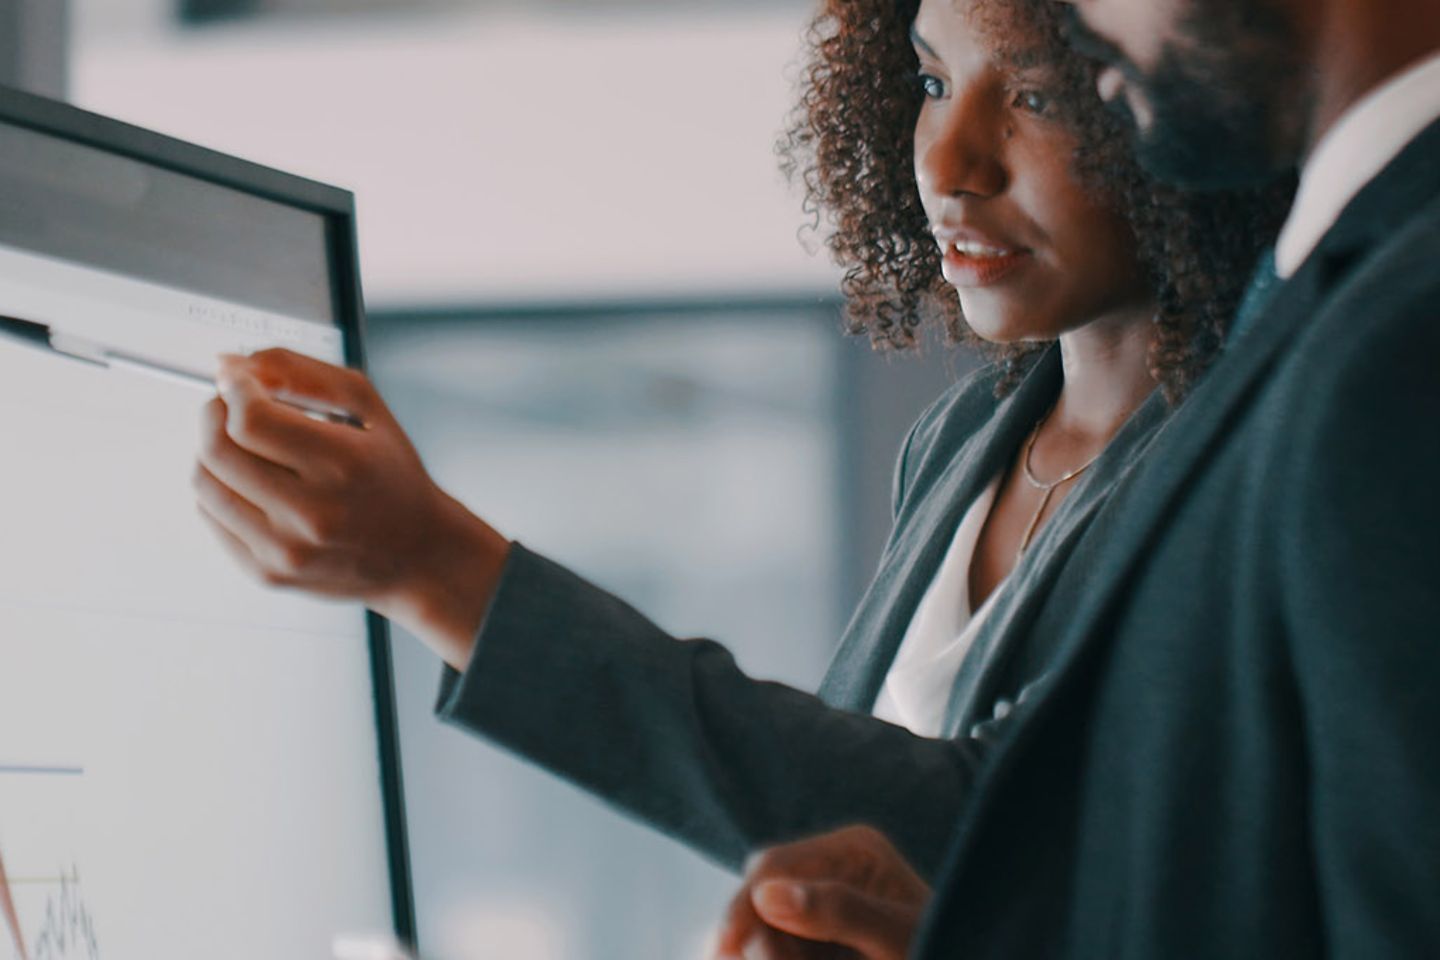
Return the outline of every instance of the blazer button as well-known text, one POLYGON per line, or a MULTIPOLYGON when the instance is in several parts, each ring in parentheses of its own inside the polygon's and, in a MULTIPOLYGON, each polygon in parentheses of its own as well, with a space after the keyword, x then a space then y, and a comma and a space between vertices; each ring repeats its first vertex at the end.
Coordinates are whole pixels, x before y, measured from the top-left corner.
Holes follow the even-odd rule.
POLYGON ((1000 698, 995 704, 993 714, 995 720, 1003 720, 1010 714, 1014 706, 1013 702, 1004 698, 1000 698))

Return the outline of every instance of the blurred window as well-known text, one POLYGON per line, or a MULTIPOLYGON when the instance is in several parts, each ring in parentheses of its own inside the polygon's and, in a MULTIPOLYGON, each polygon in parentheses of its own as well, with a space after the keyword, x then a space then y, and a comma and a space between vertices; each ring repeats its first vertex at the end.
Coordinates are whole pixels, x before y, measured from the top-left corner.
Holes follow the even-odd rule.
MULTIPOLYGON (((674 634, 711 636, 727 644, 750 673, 815 687, 848 611, 845 534, 839 380, 846 350, 834 306, 811 303, 742 307, 696 306, 608 312, 534 311, 441 317, 385 316, 371 321, 371 358, 375 376, 439 482, 499 528, 616 592, 674 634)), ((557 780, 431 719, 438 663, 408 637, 397 642, 402 745, 422 946, 442 960, 503 956, 515 960, 701 956, 705 937, 733 888, 733 879, 667 839, 621 818, 557 780)))

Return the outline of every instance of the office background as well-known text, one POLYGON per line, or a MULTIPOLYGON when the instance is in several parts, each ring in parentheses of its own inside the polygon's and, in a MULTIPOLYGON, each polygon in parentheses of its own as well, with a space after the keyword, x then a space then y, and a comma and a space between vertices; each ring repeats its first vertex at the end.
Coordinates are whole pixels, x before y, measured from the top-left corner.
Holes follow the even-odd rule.
MULTIPOLYGON (((925 359, 877 356, 839 332, 837 278, 776 166, 773 147, 791 104, 807 1, 623 0, 500 2, 486 0, 0 0, 0 24, 16 42, 0 49, 0 68, 12 82, 65 96, 81 106, 356 191, 375 376, 440 481, 497 526, 617 591, 675 633, 721 638, 752 673, 813 687, 875 561, 887 527, 890 470, 902 433, 916 412, 972 361, 933 347, 925 359)), ((517 760, 438 725, 430 716, 438 664, 410 638, 398 637, 396 655, 416 897, 423 942, 437 960, 697 956, 734 882, 718 869, 517 760)))

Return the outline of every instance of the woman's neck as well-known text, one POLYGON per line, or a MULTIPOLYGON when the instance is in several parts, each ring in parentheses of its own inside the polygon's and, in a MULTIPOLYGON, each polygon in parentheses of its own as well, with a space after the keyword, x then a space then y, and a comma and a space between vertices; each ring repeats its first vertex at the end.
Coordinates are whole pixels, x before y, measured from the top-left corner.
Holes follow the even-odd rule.
POLYGON ((1076 439, 1108 440, 1153 391, 1157 384, 1150 372, 1149 353, 1153 330, 1154 304, 1144 304, 1098 319, 1077 330, 1061 335, 1060 342, 1063 372, 1063 387, 1048 426, 1076 439))

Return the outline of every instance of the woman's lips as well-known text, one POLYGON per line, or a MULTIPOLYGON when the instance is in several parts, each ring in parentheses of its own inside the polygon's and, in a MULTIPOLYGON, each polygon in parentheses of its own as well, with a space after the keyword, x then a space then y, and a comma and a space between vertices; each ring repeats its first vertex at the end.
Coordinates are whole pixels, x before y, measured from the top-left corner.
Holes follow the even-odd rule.
POLYGON ((945 244, 942 271, 947 281, 954 286, 968 288, 984 287, 997 284, 1033 261, 1033 256, 1029 250, 1022 249, 982 255, 961 252, 954 244, 945 244))

